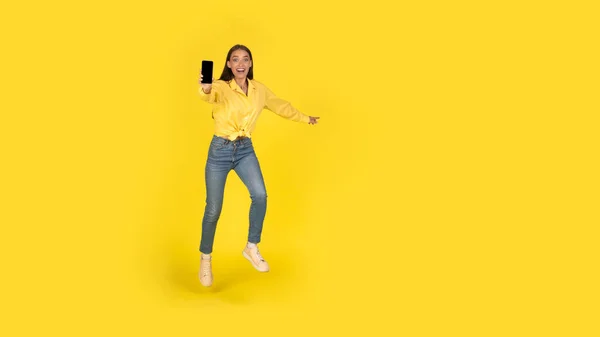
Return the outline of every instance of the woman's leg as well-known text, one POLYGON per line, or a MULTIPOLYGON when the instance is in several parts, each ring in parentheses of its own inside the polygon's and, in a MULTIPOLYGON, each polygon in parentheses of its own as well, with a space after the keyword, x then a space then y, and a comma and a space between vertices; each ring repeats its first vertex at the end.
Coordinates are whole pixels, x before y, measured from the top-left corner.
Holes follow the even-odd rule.
POLYGON ((267 197, 265 185, 261 169, 256 155, 249 139, 239 150, 239 160, 234 167, 234 170, 248 189, 251 198, 251 202, 249 214, 249 223, 248 242, 257 244, 261 241, 261 237, 267 206, 267 197))
POLYGON ((221 213, 224 195, 224 189, 228 172, 208 169, 206 171, 206 189, 207 193, 206 204, 202 224, 202 234, 200 247, 200 251, 205 254, 211 254, 213 249, 213 245, 216 231, 216 227, 221 213))
POLYGON ((269 266, 260 253, 257 245, 261 240, 264 219, 266 214, 267 198, 266 190, 260 166, 251 141, 248 139, 244 139, 234 146, 234 151, 236 154, 234 162, 234 169, 249 191, 251 199, 251 204, 249 214, 249 221, 248 242, 242 253, 258 271, 265 272, 269 271, 269 266))
POLYGON ((210 254, 212 253, 217 224, 221 213, 223 202, 225 185, 228 174, 232 167, 232 152, 229 145, 225 140, 217 138, 213 138, 209 151, 208 159, 205 167, 206 203, 202 224, 202 234, 200 247, 200 251, 205 254, 210 254))

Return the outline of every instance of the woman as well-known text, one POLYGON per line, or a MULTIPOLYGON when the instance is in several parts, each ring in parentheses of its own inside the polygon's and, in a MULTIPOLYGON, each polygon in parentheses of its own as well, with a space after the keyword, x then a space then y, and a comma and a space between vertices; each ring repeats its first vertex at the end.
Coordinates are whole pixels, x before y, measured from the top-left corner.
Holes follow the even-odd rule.
POLYGON ((202 234, 200 246, 201 258, 199 278, 202 285, 209 286, 213 283, 211 256, 216 229, 222 208, 226 179, 230 171, 234 170, 248 189, 251 198, 248 240, 242 254, 259 272, 267 272, 270 267, 261 255, 257 246, 260 241, 266 210, 267 195, 259 163, 253 147, 251 136, 261 111, 265 108, 289 120, 311 124, 316 124, 319 118, 305 115, 296 109, 289 103, 277 97, 263 84, 253 79, 253 61, 251 51, 243 45, 235 45, 229 50, 220 79, 210 84, 201 83, 202 73, 199 80, 200 88, 199 92, 201 99, 213 105, 213 117, 215 124, 215 131, 209 148, 205 171, 205 178, 207 195, 202 227, 202 234))

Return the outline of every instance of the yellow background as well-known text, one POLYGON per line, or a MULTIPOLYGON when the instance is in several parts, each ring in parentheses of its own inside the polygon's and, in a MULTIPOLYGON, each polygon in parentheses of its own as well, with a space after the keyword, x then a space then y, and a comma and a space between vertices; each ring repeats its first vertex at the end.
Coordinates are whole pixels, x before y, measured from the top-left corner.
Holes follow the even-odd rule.
POLYGON ((600 333, 598 318, 598 187, 598 11, 591 1, 533 2, 428 1, 399 3, 378 0, 358 3, 313 1, 291 3, 263 1, 75 2, 61 1, 3 5, 0 23, 2 30, 2 179, 1 246, 2 266, 2 336, 38 334, 69 336, 143 335, 160 336, 253 334, 263 336, 311 335, 424 336, 591 336, 600 333), (322 117, 317 127, 287 121, 265 110, 253 138, 266 180, 269 202, 261 250, 273 269, 265 275, 254 271, 240 255, 247 235, 248 193, 234 173, 229 176, 214 252, 215 286, 207 290, 197 283, 198 248, 204 203, 204 165, 212 130, 210 107, 197 98, 197 79, 202 59, 215 60, 215 76, 220 75, 228 48, 237 43, 248 45, 255 56, 255 77, 307 114, 322 117))

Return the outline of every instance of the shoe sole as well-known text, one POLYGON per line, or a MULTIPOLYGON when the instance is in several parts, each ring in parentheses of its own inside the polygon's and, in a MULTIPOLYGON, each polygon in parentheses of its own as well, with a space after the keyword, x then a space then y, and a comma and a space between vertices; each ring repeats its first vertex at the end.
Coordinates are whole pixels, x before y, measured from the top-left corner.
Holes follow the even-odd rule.
POLYGON ((262 272, 267 272, 270 270, 260 270, 256 264, 255 266, 255 264, 251 257, 244 251, 242 253, 244 257, 248 260, 257 271, 262 272))

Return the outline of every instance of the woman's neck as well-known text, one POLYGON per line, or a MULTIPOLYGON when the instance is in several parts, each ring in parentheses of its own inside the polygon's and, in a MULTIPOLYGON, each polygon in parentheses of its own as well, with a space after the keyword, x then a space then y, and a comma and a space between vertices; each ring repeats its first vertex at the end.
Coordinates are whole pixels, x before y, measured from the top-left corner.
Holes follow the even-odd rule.
POLYGON ((248 78, 239 79, 235 78, 236 83, 242 88, 245 88, 246 83, 247 79, 248 78))

